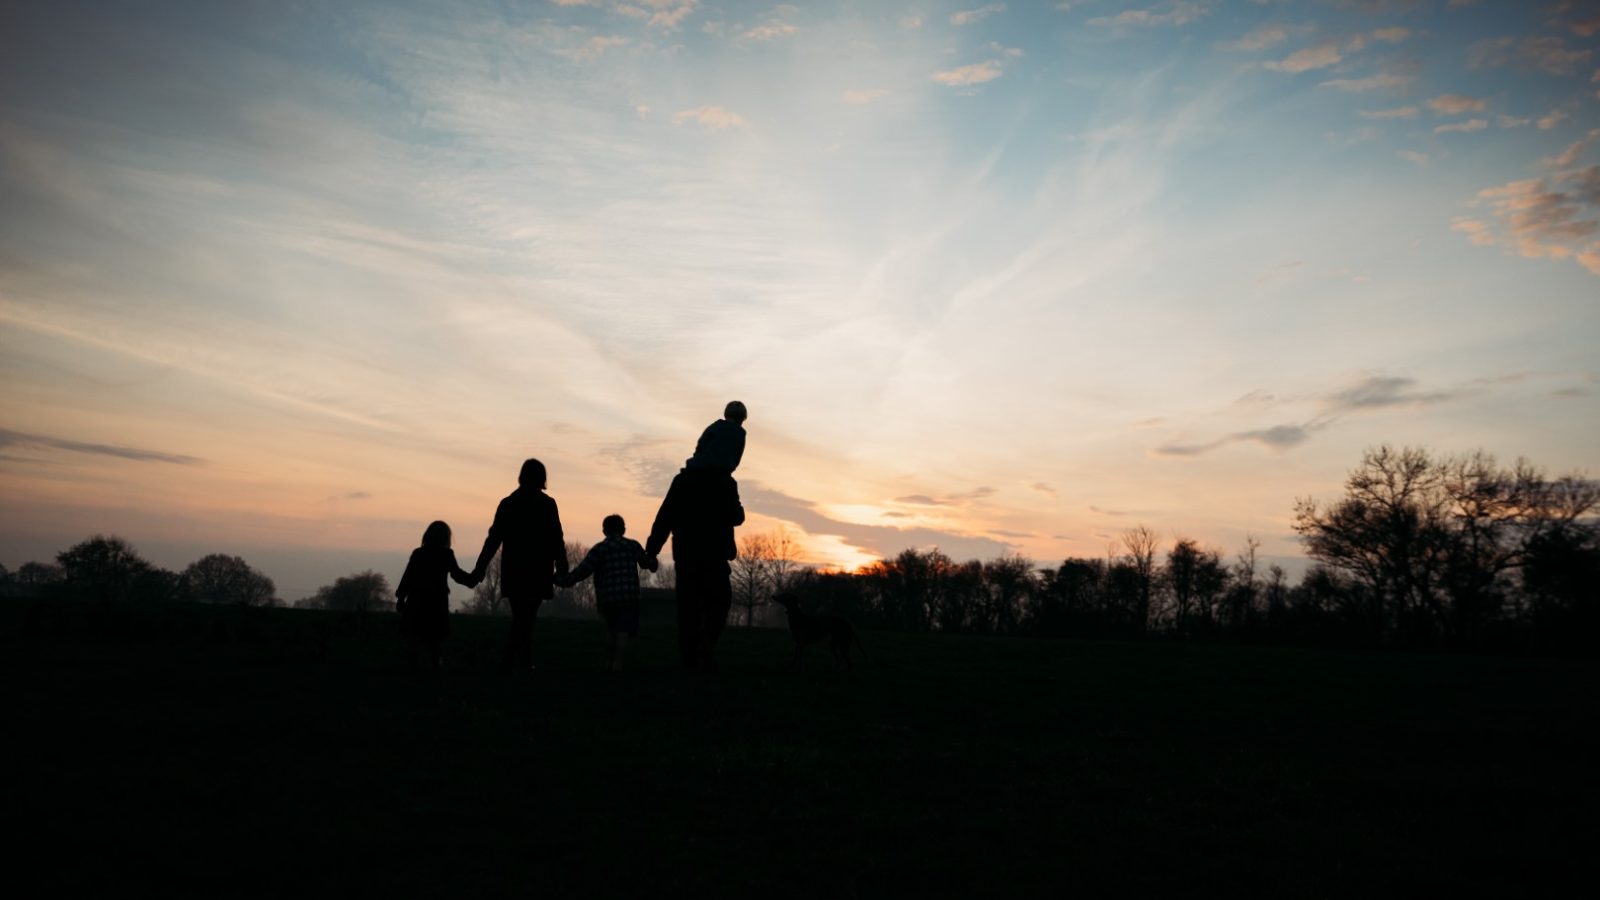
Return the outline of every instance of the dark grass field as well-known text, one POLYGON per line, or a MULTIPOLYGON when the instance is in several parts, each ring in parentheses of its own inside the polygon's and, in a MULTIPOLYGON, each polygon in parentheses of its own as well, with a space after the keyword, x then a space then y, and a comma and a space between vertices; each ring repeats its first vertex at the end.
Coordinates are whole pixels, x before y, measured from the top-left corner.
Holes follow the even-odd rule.
POLYGON ((1233 894, 1320 897, 1385 893, 1519 896, 1551 893, 1562 880, 1590 875, 1596 836, 1599 665, 1583 662, 1167 644, 1099 643, 866 634, 871 664, 839 672, 818 652, 801 671, 788 669, 785 632, 729 630, 717 679, 689 678, 675 669, 671 626, 651 626, 620 677, 603 672, 600 624, 542 619, 535 637, 539 671, 512 679, 494 672, 504 620, 455 618, 446 669, 436 677, 407 671, 392 617, 181 607, 97 615, 88 607, 2 604, 10 874, 30 890, 21 894, 285 896, 308 892, 424 896, 636 896, 689 893, 773 897, 1233 894))

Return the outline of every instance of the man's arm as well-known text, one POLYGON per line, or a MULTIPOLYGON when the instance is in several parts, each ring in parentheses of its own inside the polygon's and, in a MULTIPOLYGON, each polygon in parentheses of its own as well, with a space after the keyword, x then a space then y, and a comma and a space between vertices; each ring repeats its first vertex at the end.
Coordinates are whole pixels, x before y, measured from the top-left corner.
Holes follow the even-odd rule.
POLYGON ((549 504, 553 545, 551 549, 554 555, 556 578, 565 579, 568 575, 569 565, 567 557, 563 531, 560 523, 558 509, 554 499, 550 497, 549 504))
POLYGON ((489 564, 500 547, 503 539, 503 517, 507 501, 502 500, 496 510, 495 516, 473 571, 473 577, 481 579, 486 573, 489 564))
POLYGON ((645 546, 646 555, 652 559, 658 556, 675 526, 678 486, 679 482, 676 476, 660 506, 645 546))
POLYGON ((730 524, 736 527, 745 523, 745 512, 739 497, 737 482, 730 478, 729 498, 730 502, 730 524))

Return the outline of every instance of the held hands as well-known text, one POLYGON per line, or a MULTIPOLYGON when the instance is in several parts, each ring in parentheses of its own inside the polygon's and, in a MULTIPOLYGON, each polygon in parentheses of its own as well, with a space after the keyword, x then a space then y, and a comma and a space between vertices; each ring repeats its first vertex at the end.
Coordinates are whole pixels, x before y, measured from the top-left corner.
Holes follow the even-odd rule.
POLYGON ((646 556, 644 563, 644 567, 651 572, 655 572, 659 570, 659 560, 656 555, 652 554, 646 556))

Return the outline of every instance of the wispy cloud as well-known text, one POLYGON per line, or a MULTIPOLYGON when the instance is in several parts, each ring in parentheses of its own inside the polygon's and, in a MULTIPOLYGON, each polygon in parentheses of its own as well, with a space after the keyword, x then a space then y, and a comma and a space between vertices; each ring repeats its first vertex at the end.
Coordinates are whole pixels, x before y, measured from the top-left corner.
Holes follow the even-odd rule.
POLYGON ((156 462, 180 465, 201 465, 205 461, 193 456, 122 446, 80 441, 14 431, 9 429, 0 429, 0 448, 13 447, 69 451, 73 453, 104 456, 143 462, 156 462))
POLYGON ((1332 66, 1344 60, 1337 41, 1326 41, 1313 47, 1297 51, 1278 61, 1270 61, 1264 64, 1265 68, 1290 73, 1300 73, 1332 66))
POLYGON ((1134 27, 1183 26, 1197 21, 1210 11, 1206 4, 1184 0, 1171 0, 1141 9, 1126 10, 1114 16, 1090 18, 1087 23, 1095 26, 1134 27))
POLYGON ((1515 65, 1560 76, 1572 75, 1593 57, 1593 50, 1586 48, 1568 48, 1561 37, 1522 37, 1521 39, 1505 37, 1482 41, 1471 46, 1468 51, 1469 64, 1479 68, 1515 65))
POLYGON ((1435 97, 1427 102, 1428 108, 1438 115, 1458 115, 1470 112, 1483 112, 1487 105, 1487 100, 1458 94, 1448 94, 1435 97))
POLYGON ((1155 448, 1154 455, 1168 457, 1194 457, 1232 444, 1253 443, 1275 452, 1283 452, 1300 446, 1347 415, 1393 409, 1426 407, 1448 402, 1466 395, 1466 389, 1422 390, 1415 378, 1379 375, 1365 375, 1348 386, 1314 397, 1285 401, 1313 405, 1314 413, 1307 421, 1232 432, 1208 441, 1194 442, 1170 441, 1155 448))
POLYGON ((1285 26, 1274 24, 1260 25, 1237 40, 1224 45, 1228 49, 1240 51, 1253 51, 1265 49, 1275 46, 1287 40, 1289 36, 1289 31, 1285 26))
POLYGON ((1487 119, 1476 118, 1470 120, 1436 126, 1433 130, 1435 134, 1450 133, 1465 133, 1485 130, 1489 124, 1487 119))
POLYGON ((1006 11, 1006 4, 1001 3, 987 5, 979 8, 957 12, 951 15, 949 19, 950 24, 958 26, 974 25, 991 16, 1006 11))
POLYGON ((1376 110, 1363 110, 1358 113, 1363 118, 1380 120, 1399 119, 1411 119, 1416 117, 1419 112, 1418 106, 1407 106, 1376 110))
POLYGON ((1406 87, 1412 81, 1409 76, 1392 73, 1380 73, 1362 78, 1348 78, 1332 79, 1320 82, 1319 86, 1345 91, 1362 93, 1380 90, 1396 90, 1406 87))
POLYGON ((681 125, 689 123, 697 124, 709 130, 720 130, 743 127, 747 124, 743 117, 720 106, 709 105, 679 111, 673 115, 672 120, 675 125, 681 125))
MULTIPOLYGON (((1527 258, 1566 259, 1576 257, 1579 263, 1600 275, 1590 261, 1598 248, 1593 243, 1600 229, 1594 217, 1600 204, 1600 165, 1561 174, 1552 179, 1525 179, 1482 190, 1478 195, 1478 203, 1488 208, 1493 217, 1494 225, 1481 219, 1460 216, 1452 225, 1453 230, 1463 233, 1475 244, 1482 246, 1504 246, 1527 258)), ((1590 139, 1600 135, 1600 129, 1595 129, 1590 139)))
POLYGON ((936 72, 930 77, 939 84, 956 87, 982 84, 998 78, 1003 74, 1002 63, 996 59, 970 64, 936 72))
POLYGON ((843 92, 842 98, 843 102, 853 105, 866 105, 889 94, 889 90, 878 88, 871 89, 848 89, 843 92))
POLYGON ((1600 139, 1600 129, 1591 129, 1585 136, 1572 143, 1559 154, 1541 161, 1546 165, 1558 168, 1567 168, 1575 165, 1585 152, 1600 139))

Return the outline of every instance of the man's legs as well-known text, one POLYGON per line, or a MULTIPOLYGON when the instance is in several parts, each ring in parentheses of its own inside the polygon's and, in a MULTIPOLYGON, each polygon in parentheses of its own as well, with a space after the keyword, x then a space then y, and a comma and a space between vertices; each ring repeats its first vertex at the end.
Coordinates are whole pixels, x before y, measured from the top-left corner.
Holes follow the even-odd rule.
POLYGON ((692 671, 700 668, 701 660, 704 579, 701 570, 703 563, 689 560, 676 560, 676 598, 678 641, 682 663, 685 669, 692 671))
POLYGON ((541 602, 539 598, 512 598, 507 598, 512 611, 512 621, 505 649, 505 668, 509 671, 531 667, 531 650, 532 634, 538 608, 541 602))
POLYGON ((702 642, 703 664, 709 669, 715 670, 713 654, 716 645, 726 625, 731 608, 732 598, 729 562, 722 560, 717 560, 706 564, 707 569, 703 586, 702 627, 702 642))

